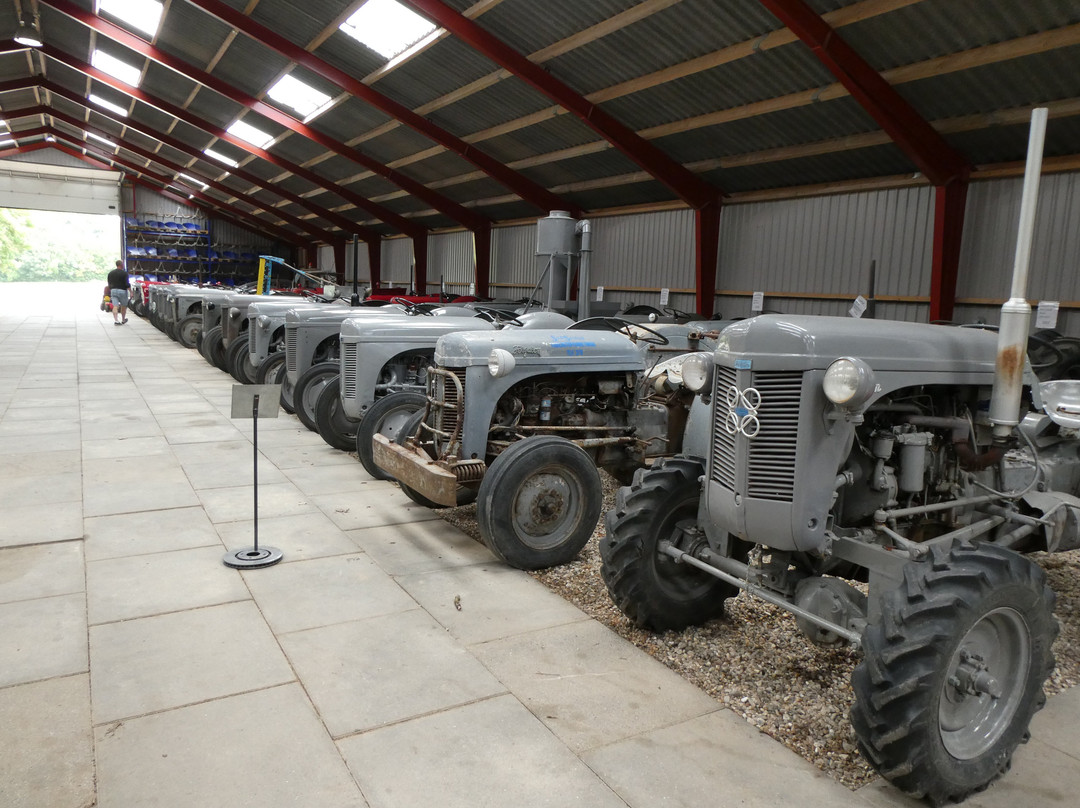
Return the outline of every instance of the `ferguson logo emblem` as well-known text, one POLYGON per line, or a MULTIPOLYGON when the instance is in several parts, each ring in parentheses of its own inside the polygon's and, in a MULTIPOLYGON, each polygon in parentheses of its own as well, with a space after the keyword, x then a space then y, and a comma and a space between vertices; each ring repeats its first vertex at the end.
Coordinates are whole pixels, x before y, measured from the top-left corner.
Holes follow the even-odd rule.
POLYGON ((540 357, 541 353, 539 349, 535 347, 514 346, 510 352, 514 357, 522 358, 527 356, 540 357))
POLYGON ((756 388, 750 387, 742 391, 733 385, 727 391, 726 400, 728 407, 728 413, 725 420, 725 429, 730 434, 738 433, 748 438, 752 438, 756 436, 761 428, 756 414, 761 403, 761 395, 756 388))

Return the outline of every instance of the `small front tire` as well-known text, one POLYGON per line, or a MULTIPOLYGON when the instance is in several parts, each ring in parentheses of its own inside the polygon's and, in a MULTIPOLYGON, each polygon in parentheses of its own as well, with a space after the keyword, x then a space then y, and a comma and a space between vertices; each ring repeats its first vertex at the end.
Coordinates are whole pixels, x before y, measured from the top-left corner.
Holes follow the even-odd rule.
MULTIPOLYGON (((422 394, 406 391, 385 395, 372 405, 359 423, 356 433, 355 446, 360 463, 373 478, 383 480, 395 479, 390 474, 375 464, 372 447, 374 435, 379 434, 386 436, 389 440, 397 442, 398 435, 414 433, 417 424, 414 415, 425 407, 426 397, 422 394), (413 429, 407 433, 405 427, 411 422, 413 429)), ((432 502, 431 506, 439 507, 432 502)))
POLYGON ((308 429, 314 432, 318 431, 315 419, 315 405, 322 390, 331 379, 340 375, 340 364, 336 362, 322 362, 309 368, 300 375, 292 392, 293 405, 298 418, 308 429))
POLYGON ((193 314, 185 317, 180 321, 176 328, 177 340, 182 345, 187 348, 191 349, 196 347, 198 334, 201 330, 202 324, 202 314, 193 314))
POLYGON ((326 382, 315 404, 314 419, 318 433, 329 446, 344 451, 350 451, 356 448, 356 435, 359 422, 348 418, 345 414, 342 406, 340 393, 341 387, 339 375, 326 382))

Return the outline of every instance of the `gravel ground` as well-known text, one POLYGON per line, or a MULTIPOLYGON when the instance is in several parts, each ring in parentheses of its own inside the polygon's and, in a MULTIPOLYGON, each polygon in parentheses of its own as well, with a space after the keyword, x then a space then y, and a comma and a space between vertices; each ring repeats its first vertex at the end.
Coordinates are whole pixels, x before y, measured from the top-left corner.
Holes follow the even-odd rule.
MULTIPOLYGON (((684 631, 654 634, 634 627, 611 602, 601 576, 597 540, 604 534, 601 523, 588 547, 570 564, 534 573, 534 577, 624 638, 686 678, 765 733, 772 736, 849 788, 858 788, 876 777, 873 771, 857 751, 855 737, 847 717, 853 698, 849 678, 860 656, 848 648, 820 649, 804 638, 787 612, 743 593, 728 602, 725 617, 684 631)), ((1053 555, 1037 554, 1032 559, 1043 566, 1058 597, 1055 612, 1061 624, 1061 633, 1053 648, 1058 664, 1045 688, 1051 696, 1080 682, 1080 550, 1053 555)), ((474 505, 440 511, 442 517, 479 540, 474 505)), ((605 475, 605 512, 613 506, 616 483, 605 475)))

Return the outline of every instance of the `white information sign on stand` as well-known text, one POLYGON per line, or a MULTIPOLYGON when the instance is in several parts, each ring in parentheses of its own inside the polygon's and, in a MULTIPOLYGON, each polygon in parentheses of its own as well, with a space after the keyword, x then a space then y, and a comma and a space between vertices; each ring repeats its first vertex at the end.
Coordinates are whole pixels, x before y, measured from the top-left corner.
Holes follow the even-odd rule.
POLYGON ((857 296, 849 310, 849 315, 854 318, 861 318, 867 308, 867 300, 862 295, 857 296))
POLYGON ((670 290, 667 288, 662 288, 660 291, 660 302, 659 300, 661 306, 666 306, 669 304, 670 294, 670 290))
POLYGON ((604 297, 604 286, 601 285, 596 287, 596 293, 595 302, 602 302, 604 297))
POLYGON ((1035 324, 1036 328, 1043 329, 1055 329, 1057 325, 1057 321, 1059 312, 1059 301, 1049 301, 1043 300, 1038 303, 1035 324))
POLYGON ((754 292, 752 297, 751 312, 761 312, 764 307, 764 292, 754 292))

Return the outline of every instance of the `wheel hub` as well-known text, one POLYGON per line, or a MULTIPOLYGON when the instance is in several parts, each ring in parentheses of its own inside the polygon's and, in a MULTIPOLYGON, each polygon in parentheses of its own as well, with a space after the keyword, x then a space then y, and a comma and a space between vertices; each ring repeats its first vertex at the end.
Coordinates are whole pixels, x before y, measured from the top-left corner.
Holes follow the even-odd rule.
POLYGON ((518 495, 515 510, 516 521, 520 529, 528 535, 541 536, 553 532, 560 524, 568 519, 572 501, 572 492, 567 480, 560 475, 551 473, 542 473, 534 476, 523 486, 518 495))

